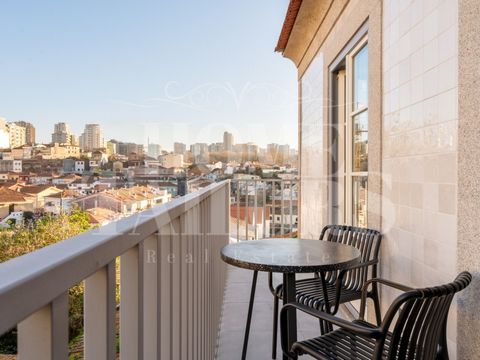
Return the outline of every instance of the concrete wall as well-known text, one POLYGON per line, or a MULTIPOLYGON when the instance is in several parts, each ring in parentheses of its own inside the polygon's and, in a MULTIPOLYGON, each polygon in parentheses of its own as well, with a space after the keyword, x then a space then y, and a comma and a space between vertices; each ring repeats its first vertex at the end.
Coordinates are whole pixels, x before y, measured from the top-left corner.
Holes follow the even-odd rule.
POLYGON ((323 225, 323 216, 326 212, 326 201, 322 187, 327 183, 324 174, 324 155, 323 151, 324 147, 324 111, 324 101, 323 86, 318 86, 324 82, 324 64, 322 54, 319 54, 311 63, 308 70, 302 78, 300 91, 302 99, 301 112, 301 154, 300 161, 301 177, 300 208, 301 214, 300 231, 302 238, 318 239, 323 225))
POLYGON ((480 352, 480 343, 477 338, 480 333, 480 314, 479 310, 480 288, 480 192, 480 148, 479 144, 480 134, 480 80, 480 22, 478 16, 480 12, 480 2, 476 0, 459 0, 459 21, 459 94, 458 159, 458 183, 457 208, 458 218, 457 222, 458 230, 457 271, 469 270, 474 276, 471 286, 459 297, 458 306, 458 335, 457 342, 458 354, 457 359, 478 360, 480 352))

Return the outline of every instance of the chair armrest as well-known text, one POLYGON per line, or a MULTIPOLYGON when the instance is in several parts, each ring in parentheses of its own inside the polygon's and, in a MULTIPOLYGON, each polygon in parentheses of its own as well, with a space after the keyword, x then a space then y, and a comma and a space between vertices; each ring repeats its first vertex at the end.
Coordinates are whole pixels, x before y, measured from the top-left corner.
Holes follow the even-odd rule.
POLYGON ((373 266, 378 264, 378 259, 374 259, 376 260, 372 260, 358 264, 353 265, 348 267, 349 268, 344 269, 339 272, 338 280, 343 280, 343 278, 347 272, 357 269, 365 268, 366 267, 373 266))
POLYGON ((287 323, 287 316, 288 310, 295 309, 299 310, 318 319, 325 321, 331 324, 365 337, 377 340, 383 338, 385 335, 382 329, 378 327, 369 327, 354 323, 343 319, 309 307, 298 303, 289 303, 283 306, 280 314, 281 332, 281 344, 283 352, 289 353, 285 330, 287 323))
POLYGON ((363 320, 365 314, 366 300, 368 292, 368 288, 370 285, 374 285, 378 283, 386 286, 391 287, 404 292, 410 291, 414 289, 405 285, 388 280, 381 278, 374 278, 365 282, 365 283, 362 289, 362 294, 361 301, 359 318, 363 320))
POLYGON ((405 292, 408 291, 414 290, 414 288, 398 283, 386 279, 380 278, 374 278, 365 282, 364 286, 363 287, 362 292, 366 290, 370 284, 379 283, 405 292))
MULTIPOLYGON (((346 274, 350 271, 357 269, 365 268, 371 266, 377 265, 378 264, 378 260, 376 259, 374 260, 370 260, 370 261, 357 264, 350 266, 347 268, 340 271, 339 270, 338 276, 336 280, 336 284, 335 289, 336 287, 335 296, 335 300, 333 304, 333 310, 330 312, 334 314, 337 313, 340 305, 340 298, 342 290, 343 280, 346 274)), ((329 303, 331 302, 330 300, 329 303)))

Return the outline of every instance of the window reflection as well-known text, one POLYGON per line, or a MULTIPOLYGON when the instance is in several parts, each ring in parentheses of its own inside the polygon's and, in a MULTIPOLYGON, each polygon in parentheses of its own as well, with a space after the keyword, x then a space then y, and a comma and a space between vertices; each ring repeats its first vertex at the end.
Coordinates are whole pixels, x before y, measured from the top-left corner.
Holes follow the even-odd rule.
POLYGON ((353 92, 354 110, 360 109, 368 106, 368 45, 365 45, 353 58, 353 92))
POLYGON ((368 111, 365 111, 359 114, 358 114, 353 117, 353 157, 352 172, 364 172, 368 171, 368 111))
POLYGON ((353 192, 353 226, 366 227, 367 225, 367 210, 368 188, 368 180, 367 176, 354 176, 352 180, 353 192))

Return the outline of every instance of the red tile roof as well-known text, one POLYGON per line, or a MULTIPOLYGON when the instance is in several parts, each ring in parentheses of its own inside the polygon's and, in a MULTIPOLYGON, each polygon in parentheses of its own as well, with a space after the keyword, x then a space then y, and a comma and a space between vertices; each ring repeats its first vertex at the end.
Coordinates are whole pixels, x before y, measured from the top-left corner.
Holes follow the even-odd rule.
POLYGON ((255 207, 251 206, 247 208, 242 205, 237 208, 237 204, 232 204, 230 208, 230 216, 233 218, 237 218, 241 220, 241 221, 245 221, 248 216, 248 224, 253 225, 255 221, 258 225, 263 223, 263 218, 265 215, 265 220, 269 220, 270 216, 270 208, 268 207, 265 208, 265 214, 263 213, 264 209, 263 207, 255 207))
POLYGON ((290 0, 290 1, 284 22, 282 28, 275 50, 277 52, 283 52, 287 46, 289 38, 293 28, 299 11, 303 0, 290 0))
POLYGON ((11 190, 7 188, 0 188, 0 203, 21 203, 28 202, 27 198, 19 192, 11 190))

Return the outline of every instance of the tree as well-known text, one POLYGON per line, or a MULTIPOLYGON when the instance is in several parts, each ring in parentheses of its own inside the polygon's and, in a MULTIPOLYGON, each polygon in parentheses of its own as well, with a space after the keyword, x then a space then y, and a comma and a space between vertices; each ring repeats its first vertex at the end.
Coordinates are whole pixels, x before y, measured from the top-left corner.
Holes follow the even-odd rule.
MULTIPOLYGON (((89 218, 87 213, 76 208, 71 214, 62 214, 58 216, 46 216, 33 223, 27 223, 24 225, 15 225, 7 229, 0 230, 0 262, 8 261, 10 259, 23 255, 41 248, 77 235, 90 229, 89 218)), ((83 284, 79 284, 69 290, 69 325, 70 339, 76 336, 82 331, 83 325, 83 297, 84 289, 83 284)), ((15 330, 0 337, 0 353, 16 353, 16 330, 15 330)))

